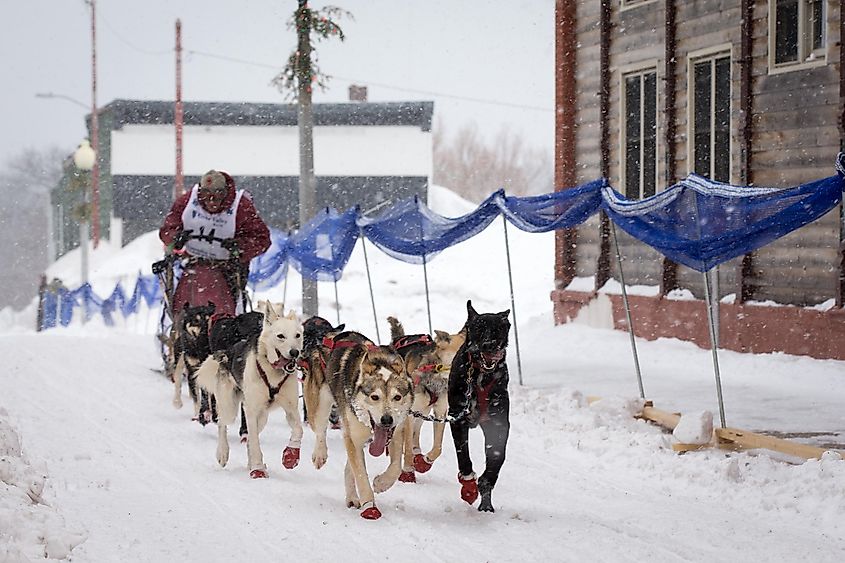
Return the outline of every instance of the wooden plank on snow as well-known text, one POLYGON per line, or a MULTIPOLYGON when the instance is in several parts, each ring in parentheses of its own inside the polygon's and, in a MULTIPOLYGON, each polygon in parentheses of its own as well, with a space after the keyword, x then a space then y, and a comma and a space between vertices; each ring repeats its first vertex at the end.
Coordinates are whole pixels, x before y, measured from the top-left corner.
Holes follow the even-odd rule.
MULTIPOLYGON (((819 459, 828 450, 821 448, 747 431, 731 428, 716 428, 714 432, 720 447, 726 446, 740 450, 757 449, 765 449, 782 453, 799 458, 808 459, 819 459)), ((845 451, 832 450, 837 452, 845 459, 845 451)))

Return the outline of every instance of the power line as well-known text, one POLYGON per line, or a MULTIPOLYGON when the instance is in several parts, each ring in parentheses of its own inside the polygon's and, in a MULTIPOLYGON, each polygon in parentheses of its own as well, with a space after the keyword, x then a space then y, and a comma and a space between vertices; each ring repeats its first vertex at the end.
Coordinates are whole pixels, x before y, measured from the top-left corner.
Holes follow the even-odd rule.
MULTIPOLYGON (((330 76, 351 83, 361 83, 388 89, 409 93, 471 102, 533 111, 552 112, 553 108, 547 108, 503 101, 451 94, 441 92, 415 89, 336 75, 330 76)), ((259 67, 280 71, 279 65, 268 64, 202 51, 185 49, 186 54, 221 60, 233 63, 259 67)), ((131 48, 143 54, 158 56, 172 53, 172 49, 154 51, 142 48, 123 38, 111 25, 108 20, 100 16, 111 33, 120 41, 131 48)))
MULTIPOLYGON (((345 77, 337 75, 331 75, 332 77, 352 83, 358 83, 365 84, 411 93, 472 102, 535 111, 552 112, 553 109, 494 100, 449 94, 440 92, 414 89, 402 87, 381 83, 345 77)), ((186 50, 186 53, 239 64, 243 64, 280 71, 279 65, 273 65, 222 55, 202 51, 190 50, 186 50)))
POLYGON ((100 13, 99 18, 105 25, 106 28, 121 42, 133 49, 141 53, 149 55, 159 56, 173 53, 173 49, 153 51, 139 47, 122 37, 121 34, 114 29, 108 20, 100 13))

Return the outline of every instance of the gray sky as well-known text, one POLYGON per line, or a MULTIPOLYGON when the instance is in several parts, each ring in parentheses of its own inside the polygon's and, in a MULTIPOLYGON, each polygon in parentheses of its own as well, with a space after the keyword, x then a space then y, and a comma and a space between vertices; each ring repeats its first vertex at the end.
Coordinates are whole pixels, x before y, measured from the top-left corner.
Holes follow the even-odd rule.
MULTIPOLYGON (((522 133, 532 145, 551 149, 553 142, 554 62, 554 0, 311 0, 312 8, 333 4, 352 12, 354 19, 340 21, 348 40, 318 43, 320 69, 334 77, 327 91, 315 94, 315 102, 345 102, 349 83, 367 84, 370 101, 434 100, 436 118, 452 131, 472 120, 489 136, 506 126, 522 133), (493 105, 472 100, 499 101, 493 105)), ((286 25, 297 0, 97 0, 98 105, 102 106, 114 99, 174 99, 174 50, 175 20, 181 17, 183 28, 183 98, 187 101, 230 101, 283 102, 282 96, 269 84, 295 45, 295 35, 286 25), (253 62, 249 64, 226 61, 217 56, 253 62)), ((26 147, 40 148, 55 144, 72 151, 85 134, 84 117, 89 110, 62 99, 39 99, 34 94, 49 92, 71 97, 91 107, 90 12, 83 0, 2 0, 0 15, 5 23, 0 39, 0 72, 3 77, 0 160, 4 161, 26 147)))

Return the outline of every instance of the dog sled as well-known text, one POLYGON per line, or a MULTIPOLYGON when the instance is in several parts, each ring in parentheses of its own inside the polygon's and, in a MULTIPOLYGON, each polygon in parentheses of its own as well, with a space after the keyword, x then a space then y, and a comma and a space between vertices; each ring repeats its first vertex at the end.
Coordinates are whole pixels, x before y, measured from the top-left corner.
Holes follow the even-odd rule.
MULTIPOLYGON (((158 279, 162 291, 163 305, 156 336, 163 365, 163 373, 168 376, 175 366, 176 360, 174 352, 178 331, 177 321, 179 304, 175 302, 180 273, 207 260, 177 252, 167 253, 163 259, 152 263, 152 272, 158 279)), ((221 268, 226 287, 233 300, 236 309, 240 307, 241 312, 252 311, 252 301, 247 288, 248 268, 236 264, 221 268)), ((204 279, 209 270, 201 270, 192 282, 201 288, 212 287, 219 284, 221 278, 204 279)), ((217 298, 211 291, 209 301, 214 302, 228 297, 218 293, 217 298)))
MULTIPOLYGON (((201 292, 208 305, 214 304, 216 309, 203 324, 202 330, 205 334, 205 346, 208 354, 215 351, 214 347, 209 347, 212 325, 233 317, 239 312, 252 311, 252 301, 247 289, 248 268, 234 262, 213 262, 177 251, 169 253, 151 266, 162 288, 163 305, 156 336, 162 361, 162 373, 173 381, 175 387, 174 406, 181 407, 180 389, 183 372, 188 374, 189 391, 199 409, 195 417, 203 425, 214 421, 216 414, 215 400, 206 393, 195 388, 191 376, 197 366, 187 370, 184 361, 187 354, 180 352, 182 318, 190 309, 180 307, 179 301, 184 301, 186 296, 196 291, 191 301, 195 301, 196 294, 201 292), (192 285, 180 298, 179 284, 186 281, 192 285)), ((246 434, 246 428, 242 422, 240 435, 246 434)), ((203 361, 204 357, 195 360, 203 361)))

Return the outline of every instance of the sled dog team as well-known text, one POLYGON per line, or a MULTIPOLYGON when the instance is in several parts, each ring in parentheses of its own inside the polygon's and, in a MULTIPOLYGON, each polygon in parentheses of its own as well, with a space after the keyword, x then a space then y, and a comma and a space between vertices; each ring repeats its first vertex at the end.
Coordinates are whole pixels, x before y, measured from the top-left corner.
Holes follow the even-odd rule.
POLYGON ((319 470, 328 460, 326 434, 333 408, 339 417, 347 459, 344 473, 346 506, 358 508, 364 519, 381 518, 374 494, 386 491, 398 480, 415 483, 415 473, 426 473, 440 456, 445 425, 449 422, 458 460, 461 499, 472 505, 481 495, 479 510, 493 512, 491 495, 505 457, 509 426, 508 372, 505 358, 509 329, 508 312, 479 314, 468 300, 466 323, 456 335, 437 330, 434 335, 405 335, 401 322, 390 316, 391 345, 378 345, 364 335, 315 316, 302 322, 292 310, 285 315, 282 304, 260 301, 258 311, 220 319, 214 318, 214 306, 184 308, 178 332, 173 380, 175 385, 174 406, 181 407, 181 379, 186 374, 196 416, 202 424, 215 421, 219 432, 215 458, 222 467, 228 463, 230 450, 228 429, 241 415, 240 433, 247 446, 249 472, 252 479, 268 477, 259 437, 272 410, 282 408, 292 432, 282 455, 282 464, 287 470, 298 466, 303 432, 298 400, 301 378, 306 420, 316 438, 310 461, 319 470), (480 425, 485 437, 485 470, 477 479, 468 450, 469 429, 480 425), (365 459, 367 451, 373 456, 390 455, 387 469, 369 481, 365 459), (424 419, 434 422, 433 447, 425 454, 420 449, 420 432, 424 419))

